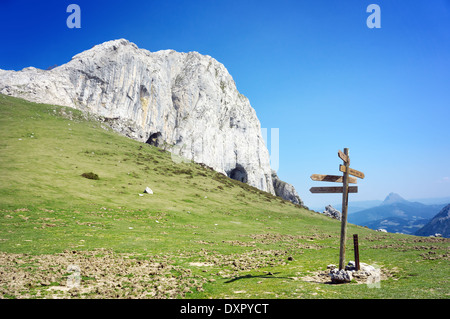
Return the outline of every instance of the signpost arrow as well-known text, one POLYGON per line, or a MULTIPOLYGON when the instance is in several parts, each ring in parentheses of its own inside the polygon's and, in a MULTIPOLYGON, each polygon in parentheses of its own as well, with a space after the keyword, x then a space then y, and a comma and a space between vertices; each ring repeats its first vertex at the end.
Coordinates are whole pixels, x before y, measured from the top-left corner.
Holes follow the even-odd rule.
MULTIPOLYGON (((313 187, 309 189, 311 193, 343 193, 344 191, 344 187, 313 187)), ((348 193, 357 193, 358 191, 358 187, 356 186, 351 186, 349 187, 348 188, 348 193)))
POLYGON ((339 149, 338 154, 339 158, 341 158, 345 163, 349 162, 349 160, 348 156, 341 151, 339 149))
MULTIPOLYGON (((342 183, 343 181, 343 176, 329 175, 313 174, 312 176, 311 174, 311 179, 315 181, 334 182, 342 183)), ((349 177, 349 183, 357 184, 357 179, 354 177, 349 177)))
MULTIPOLYGON (((364 179, 365 176, 364 173, 361 172, 351 168, 348 168, 348 174, 355 176, 359 178, 364 179)), ((346 166, 342 165, 340 165, 339 170, 342 172, 346 173, 347 171, 347 170, 346 166)))

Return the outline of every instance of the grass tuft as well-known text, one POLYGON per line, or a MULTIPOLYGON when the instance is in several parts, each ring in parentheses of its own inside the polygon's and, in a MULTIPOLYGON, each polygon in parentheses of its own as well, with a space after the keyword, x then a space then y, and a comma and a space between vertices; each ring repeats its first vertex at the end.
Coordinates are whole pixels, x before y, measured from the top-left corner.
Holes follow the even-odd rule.
POLYGON ((81 176, 86 178, 89 179, 94 180, 98 180, 100 179, 98 175, 92 172, 88 172, 90 173, 85 173, 81 174, 81 176))

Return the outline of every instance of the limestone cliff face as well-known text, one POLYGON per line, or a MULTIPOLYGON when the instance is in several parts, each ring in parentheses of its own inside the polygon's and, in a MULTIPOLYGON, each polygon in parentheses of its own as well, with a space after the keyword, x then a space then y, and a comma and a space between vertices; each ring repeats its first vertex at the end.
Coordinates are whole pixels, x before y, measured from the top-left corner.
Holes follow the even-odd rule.
POLYGON ((20 97, 35 102, 67 106, 96 114, 117 131, 134 139, 165 148, 173 153, 209 166, 218 171, 263 190, 274 194, 268 151, 261 134, 260 123, 247 98, 239 93, 231 76, 223 65, 212 58, 195 52, 181 53, 170 50, 149 52, 123 39, 103 43, 73 57, 70 62, 50 70, 42 70, 30 67, 17 72, 0 70, 0 93, 20 97))

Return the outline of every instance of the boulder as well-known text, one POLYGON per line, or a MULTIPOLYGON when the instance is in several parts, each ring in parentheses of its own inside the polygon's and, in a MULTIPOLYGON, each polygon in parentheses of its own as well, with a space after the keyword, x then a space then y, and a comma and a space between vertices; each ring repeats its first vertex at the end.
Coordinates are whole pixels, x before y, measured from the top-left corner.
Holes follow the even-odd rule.
POLYGON ((303 206, 303 202, 296 191, 293 185, 287 183, 281 180, 280 180, 275 171, 272 170, 272 175, 273 186, 275 193, 275 195, 280 197, 286 200, 290 201, 295 204, 303 206))
POLYGON ((325 215, 332 218, 336 219, 340 221, 341 219, 341 212, 337 210, 330 205, 329 205, 325 207, 325 211, 322 213, 325 215))
POLYGON ((351 271, 343 270, 339 270, 335 268, 333 270, 332 268, 329 274, 329 275, 331 278, 332 283, 336 284, 347 283, 351 282, 352 278, 352 273, 351 271))
POLYGON ((360 270, 356 271, 356 266, 354 261, 350 261, 343 270, 339 270, 333 265, 327 266, 327 269, 331 269, 329 275, 331 278, 332 283, 338 284, 341 283, 346 283, 350 282, 354 279, 359 282, 364 282, 367 284, 376 284, 380 282, 381 278, 381 270, 374 267, 365 263, 360 263, 360 270))

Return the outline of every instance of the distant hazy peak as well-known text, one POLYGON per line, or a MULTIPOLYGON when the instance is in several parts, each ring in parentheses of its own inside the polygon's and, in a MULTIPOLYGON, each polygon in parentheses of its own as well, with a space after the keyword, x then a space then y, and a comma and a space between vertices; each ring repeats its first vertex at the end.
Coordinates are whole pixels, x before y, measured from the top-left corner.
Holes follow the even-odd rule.
POLYGON ((396 203, 404 202, 408 202, 406 200, 396 193, 391 192, 385 199, 382 204, 383 205, 388 205, 396 203))

